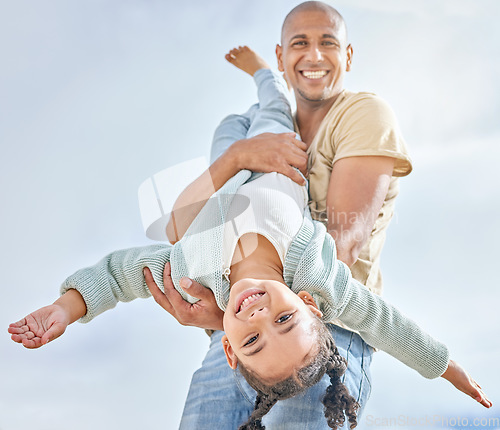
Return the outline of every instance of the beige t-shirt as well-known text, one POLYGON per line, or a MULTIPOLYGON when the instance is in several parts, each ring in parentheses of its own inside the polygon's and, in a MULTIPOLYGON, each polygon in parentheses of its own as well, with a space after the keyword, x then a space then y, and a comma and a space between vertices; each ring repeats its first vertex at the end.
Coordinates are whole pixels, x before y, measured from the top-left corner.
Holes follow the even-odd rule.
POLYGON ((362 249, 356 262, 351 268, 353 277, 379 296, 382 292, 382 280, 380 268, 380 257, 386 234, 386 230, 394 212, 394 202, 399 190, 397 177, 407 176, 412 170, 411 161, 394 113, 388 104, 375 94, 363 92, 355 93, 344 90, 339 96, 323 120, 317 133, 308 150, 309 158, 308 162, 310 194, 310 209, 313 218, 326 224, 326 200, 332 167, 336 161, 343 158, 359 156, 388 156, 396 159, 392 177, 386 198, 374 225, 370 236, 362 249))

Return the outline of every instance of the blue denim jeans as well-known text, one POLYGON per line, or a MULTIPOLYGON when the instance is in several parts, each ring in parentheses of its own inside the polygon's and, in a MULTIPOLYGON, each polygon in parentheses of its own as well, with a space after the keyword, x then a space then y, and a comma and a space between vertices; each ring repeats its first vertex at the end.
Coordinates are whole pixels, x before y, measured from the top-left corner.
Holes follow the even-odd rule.
MULTIPOLYGON (((200 368, 193 375, 180 426, 180 430, 235 430, 247 420, 254 408, 256 393, 246 382, 238 370, 233 370, 228 366, 221 342, 223 332, 217 331, 212 335, 209 350, 200 368)), ((290 399, 279 401, 262 420, 267 430, 316 430, 329 429, 325 419, 321 401, 330 379, 325 375, 322 380, 302 394, 290 399)), ((360 417, 371 391, 371 378, 369 368, 372 358, 373 349, 364 342, 359 335, 330 324, 329 328, 334 338, 339 351, 348 361, 348 368, 342 381, 361 406, 357 416, 360 417)), ((347 423, 343 427, 348 428, 347 423)))

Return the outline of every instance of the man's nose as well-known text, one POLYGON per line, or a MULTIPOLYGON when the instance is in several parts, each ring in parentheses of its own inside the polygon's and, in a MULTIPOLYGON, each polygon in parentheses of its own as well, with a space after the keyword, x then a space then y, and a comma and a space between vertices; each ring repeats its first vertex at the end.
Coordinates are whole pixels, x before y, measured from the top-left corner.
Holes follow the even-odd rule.
POLYGON ((321 48, 318 44, 311 43, 309 47, 308 54, 308 59, 313 62, 319 62, 323 61, 323 53, 321 48))

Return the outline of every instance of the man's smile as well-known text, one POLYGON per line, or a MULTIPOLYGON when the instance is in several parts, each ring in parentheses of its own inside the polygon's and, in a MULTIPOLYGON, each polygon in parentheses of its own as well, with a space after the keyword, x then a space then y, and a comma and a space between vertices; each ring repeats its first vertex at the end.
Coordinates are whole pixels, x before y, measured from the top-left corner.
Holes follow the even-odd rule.
POLYGON ((326 76, 329 72, 330 71, 324 70, 303 70, 299 72, 299 73, 306 78, 312 80, 318 80, 326 76))

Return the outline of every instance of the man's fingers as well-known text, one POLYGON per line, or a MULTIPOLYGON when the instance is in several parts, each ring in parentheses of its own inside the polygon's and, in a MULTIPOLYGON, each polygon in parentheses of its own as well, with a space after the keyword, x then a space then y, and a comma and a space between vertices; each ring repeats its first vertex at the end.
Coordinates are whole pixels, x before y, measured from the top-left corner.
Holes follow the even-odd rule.
POLYGON ((292 179, 295 182, 300 185, 304 185, 305 181, 303 177, 301 176, 299 172, 292 167, 288 165, 284 167, 283 171, 279 172, 292 179))
POLYGON ((176 311, 177 315, 183 311, 189 310, 191 304, 185 300, 183 298, 179 292, 175 288, 172 282, 168 283, 170 284, 165 284, 165 294, 169 301, 171 305, 176 311))
POLYGON ((145 267, 147 268, 144 268, 143 272, 145 279, 146 284, 152 295, 155 299, 155 300, 160 297, 165 295, 163 293, 157 285, 155 281, 149 268, 145 267))
POLYGON ((284 155, 287 160, 288 164, 299 169, 306 177, 307 171, 308 158, 307 153, 293 145, 289 146, 290 150, 284 155))
POLYGON ((197 282, 192 280, 188 278, 181 278, 181 287, 191 296, 199 299, 203 301, 216 301, 212 291, 208 288, 205 287, 197 282))
POLYGON ((290 157, 289 162, 290 166, 298 168, 306 177, 307 169, 307 158, 304 158, 293 154, 290 157))
POLYGON ((158 288, 156 283, 155 282, 151 272, 149 268, 147 267, 146 266, 143 270, 143 274, 147 285, 151 292, 152 289, 158 288))
MULTIPOLYGON (((147 287, 150 291, 154 299, 162 308, 175 317, 175 311, 166 294, 169 284, 164 282, 165 293, 158 287, 155 281, 149 268, 145 267, 143 271, 147 287)), ((166 271, 167 266, 166 264, 164 271, 164 276, 166 271)), ((170 275, 170 266, 168 266, 168 272, 170 275)))
POLYGON ((163 275, 165 280, 165 277, 169 277, 170 279, 171 273, 171 267, 170 262, 166 262, 164 268, 164 270, 163 275))
POLYGON ((308 148, 306 144, 300 140, 295 138, 294 137, 291 141, 297 148, 304 152, 306 152, 308 148))
POLYGON ((287 133, 282 133, 281 135, 287 143, 289 142, 293 144, 295 147, 303 152, 306 152, 308 147, 305 143, 298 139, 297 138, 297 134, 293 132, 289 132, 287 133))
POLYGON ((307 153, 296 147, 292 145, 288 145, 287 147, 287 151, 285 155, 291 155, 297 160, 301 163, 303 163, 307 164, 308 158, 307 153))

